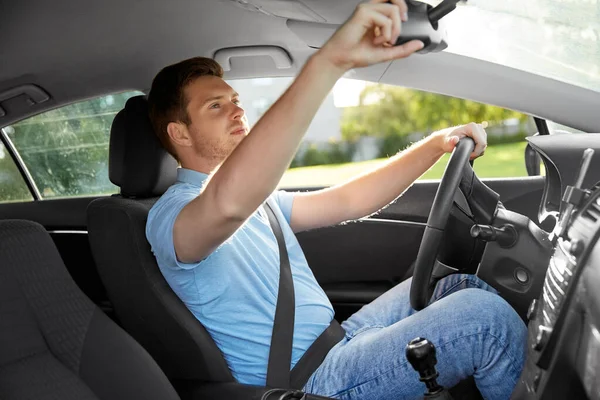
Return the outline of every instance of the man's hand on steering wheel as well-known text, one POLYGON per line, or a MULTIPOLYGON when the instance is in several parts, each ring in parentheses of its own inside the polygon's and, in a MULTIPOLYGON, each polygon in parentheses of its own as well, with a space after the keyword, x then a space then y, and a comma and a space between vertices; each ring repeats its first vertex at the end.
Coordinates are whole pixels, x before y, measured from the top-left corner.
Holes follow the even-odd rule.
POLYGON ((487 145, 487 137, 484 128, 481 124, 470 123, 462 126, 445 129, 431 134, 440 141, 440 148, 446 152, 452 152, 434 199, 416 259, 410 295, 411 306, 416 310, 420 310, 426 307, 430 299, 435 285, 438 279, 446 274, 448 268, 436 259, 441 246, 446 226, 453 204, 454 196, 459 187, 466 165, 471 160, 482 155, 487 145), (441 266, 443 270, 441 274, 436 272, 437 266, 441 266))
POLYGON ((441 144, 442 150, 446 153, 451 153, 460 139, 464 137, 471 137, 475 143, 475 147, 470 156, 470 160, 472 160, 483 155, 487 146, 487 135, 483 125, 471 122, 471 123, 465 125, 452 127, 443 129, 432 134, 440 138, 442 142, 441 144))

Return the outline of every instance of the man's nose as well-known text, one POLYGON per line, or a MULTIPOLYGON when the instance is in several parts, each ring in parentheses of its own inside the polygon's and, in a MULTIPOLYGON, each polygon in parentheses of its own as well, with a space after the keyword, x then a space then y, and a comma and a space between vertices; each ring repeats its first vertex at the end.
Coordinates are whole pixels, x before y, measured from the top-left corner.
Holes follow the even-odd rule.
POLYGON ((233 104, 234 108, 233 113, 232 112, 233 119, 240 119, 244 116, 245 112, 243 108, 236 104, 233 104))

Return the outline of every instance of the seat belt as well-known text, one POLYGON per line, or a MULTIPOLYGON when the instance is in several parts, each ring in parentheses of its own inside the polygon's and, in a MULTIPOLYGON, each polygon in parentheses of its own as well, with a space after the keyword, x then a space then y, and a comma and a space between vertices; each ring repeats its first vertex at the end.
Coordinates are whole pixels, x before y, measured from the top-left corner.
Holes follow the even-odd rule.
POLYGON ((268 362, 266 383, 267 387, 301 389, 310 377, 323 361, 330 349, 334 346, 345 336, 345 331, 334 318, 328 327, 313 343, 290 372, 292 352, 295 312, 295 295, 292 274, 286 245, 281 227, 272 207, 267 200, 264 206, 272 229, 277 241, 280 257, 280 275, 277 301, 268 362))

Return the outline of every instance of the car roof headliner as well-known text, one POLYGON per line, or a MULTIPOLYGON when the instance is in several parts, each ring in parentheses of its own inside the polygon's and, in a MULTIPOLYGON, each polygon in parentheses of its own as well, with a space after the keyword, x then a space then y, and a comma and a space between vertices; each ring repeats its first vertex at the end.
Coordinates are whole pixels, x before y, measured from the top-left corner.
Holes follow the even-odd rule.
MULTIPOLYGON (((13 106, 13 112, 0 119, 0 126, 59 105, 102 94, 131 89, 147 90, 155 74, 164 66, 192 56, 212 57, 219 49, 243 46, 271 45, 283 48, 293 59, 292 68, 277 70, 269 59, 255 58, 235 62, 225 78, 237 78, 263 76, 293 76, 315 50, 315 41, 322 43, 339 23, 349 17, 358 0, 302 0, 327 24, 298 22, 241 9, 230 0, 158 0, 136 1, 107 0, 91 2, 74 0, 31 0, 19 2, 3 1, 0 17, 0 93, 15 86, 34 83, 50 92, 51 100, 26 109, 13 106)), ((509 68, 449 53, 419 55, 404 60, 351 71, 349 77, 412 87, 498 105, 546 118, 587 131, 599 130, 600 114, 595 111, 593 105, 600 104, 600 93, 509 68)), ((2 105, 10 111, 11 103, 2 105)))

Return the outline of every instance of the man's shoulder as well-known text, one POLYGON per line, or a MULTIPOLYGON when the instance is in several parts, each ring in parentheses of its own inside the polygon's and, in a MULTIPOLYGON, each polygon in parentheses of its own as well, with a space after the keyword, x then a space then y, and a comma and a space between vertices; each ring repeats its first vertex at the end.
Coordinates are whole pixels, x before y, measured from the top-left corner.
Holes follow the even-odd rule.
POLYGON ((166 192, 162 195, 150 209, 146 225, 147 233, 154 227, 160 228, 159 227, 170 220, 174 221, 181 210, 190 202, 200 194, 200 188, 184 183, 179 182, 169 187, 166 192))
POLYGON ((159 261, 159 266, 161 266, 161 261, 169 260, 170 263, 177 263, 173 243, 172 233, 175 221, 183 208, 199 194, 200 188, 184 183, 178 182, 167 189, 167 190, 152 207, 149 212, 146 224, 146 237, 151 246, 152 250, 159 261))
POLYGON ((186 183, 177 182, 169 187, 165 192, 156 202, 152 207, 149 214, 153 214, 166 207, 182 203, 188 203, 200 194, 200 188, 186 183))

